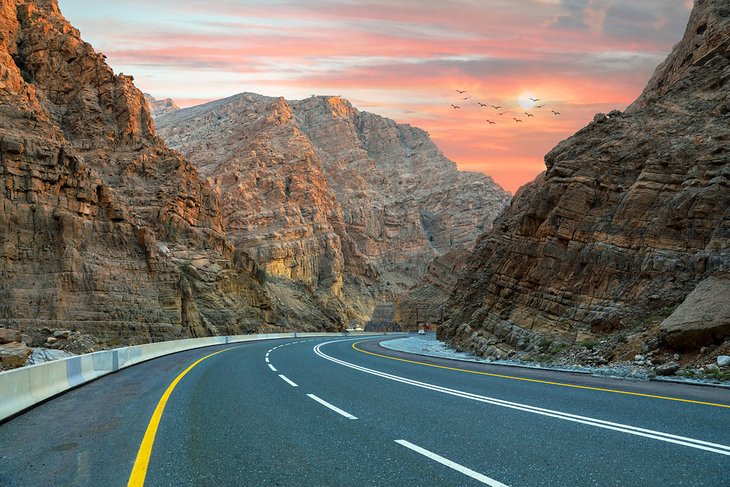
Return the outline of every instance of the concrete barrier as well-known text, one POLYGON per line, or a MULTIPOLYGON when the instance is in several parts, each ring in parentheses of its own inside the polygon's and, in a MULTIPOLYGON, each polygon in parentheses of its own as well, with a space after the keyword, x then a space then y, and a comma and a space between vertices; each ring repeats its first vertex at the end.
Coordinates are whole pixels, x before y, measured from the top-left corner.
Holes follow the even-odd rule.
MULTIPOLYGON (((239 335, 184 339, 133 346, 101 351, 92 353, 20 368, 0 373, 0 422, 54 396, 103 376, 148 360, 182 351, 205 347, 241 342, 303 337, 343 337, 342 333, 278 333, 271 334, 239 335)), ((353 337, 383 335, 384 333, 361 332, 348 335, 353 337)))

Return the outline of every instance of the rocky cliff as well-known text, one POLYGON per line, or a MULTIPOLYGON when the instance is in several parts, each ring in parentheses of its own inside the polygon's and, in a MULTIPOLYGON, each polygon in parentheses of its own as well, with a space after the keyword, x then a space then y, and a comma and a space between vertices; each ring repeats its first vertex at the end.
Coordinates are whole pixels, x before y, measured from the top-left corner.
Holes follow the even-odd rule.
POLYGON ((115 75, 103 59, 62 16, 55 0, 0 1, 0 174, 0 325, 21 331, 30 337, 60 328, 95 334, 103 343, 134 343, 179 337, 253 331, 272 321, 270 298, 257 279, 255 262, 229 244, 222 227, 220 201, 215 191, 198 177, 196 169, 157 138, 147 103, 128 75, 115 75))
POLYGON ((643 93, 626 111, 595 115, 594 121, 545 155, 546 172, 518 193, 507 210, 495 221, 495 229, 478 242, 449 300, 450 321, 439 330, 440 339, 487 356, 557 354, 562 347, 577 343, 604 355, 600 360, 613 360, 627 355, 664 346, 690 350, 722 344, 730 332, 724 294, 730 265, 730 4, 721 0, 697 0, 683 38, 655 73, 643 93), (702 322, 688 318, 684 299, 725 310, 718 319, 702 322))
POLYGON ((223 196, 223 226, 238 247, 247 251, 266 274, 270 290, 290 310, 300 310, 295 319, 306 319, 307 310, 313 303, 335 321, 367 320, 377 303, 392 302, 394 294, 420 279, 428 261, 452 248, 469 248, 507 202, 510 196, 484 175, 457 171, 454 163, 443 157, 424 131, 358 110, 339 97, 313 97, 298 102, 246 93, 226 99, 158 116, 156 126, 169 145, 184 154, 223 196))

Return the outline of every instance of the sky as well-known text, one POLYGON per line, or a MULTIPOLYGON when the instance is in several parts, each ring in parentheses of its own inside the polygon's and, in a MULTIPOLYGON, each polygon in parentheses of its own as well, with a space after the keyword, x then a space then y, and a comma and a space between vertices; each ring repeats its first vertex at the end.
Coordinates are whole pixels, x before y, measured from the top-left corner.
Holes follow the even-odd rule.
POLYGON ((422 128, 461 170, 481 171, 512 192, 544 170, 543 156, 554 146, 590 122, 595 113, 624 108, 638 96, 655 69, 682 37, 692 4, 691 0, 209 0, 126 0, 122 2, 100 2, 96 0, 58 0, 62 12, 96 50, 105 53, 114 71, 134 75, 136 86, 158 98, 172 97, 183 108, 247 91, 298 100, 314 94, 343 96, 356 107, 422 128))

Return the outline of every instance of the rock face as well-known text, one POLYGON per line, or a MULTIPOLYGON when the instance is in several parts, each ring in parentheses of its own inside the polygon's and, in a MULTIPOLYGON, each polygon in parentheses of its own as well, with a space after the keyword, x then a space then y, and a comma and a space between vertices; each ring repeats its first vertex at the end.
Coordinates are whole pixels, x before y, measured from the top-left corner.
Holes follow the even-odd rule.
POLYGON ((0 2, 0 173, 0 325, 30 333, 42 327, 70 329, 93 334, 106 342, 125 343, 256 330, 274 320, 268 295, 257 279, 255 262, 228 242, 221 224, 221 206, 215 191, 198 177, 196 169, 157 138, 147 103, 129 76, 117 75, 62 16, 55 0, 18 0, 0 2))
MULTIPOLYGON (((704 279, 726 277, 730 270, 730 54, 730 4, 720 0, 697 1, 683 39, 656 71, 642 95, 625 111, 597 115, 592 123, 553 149, 545 158, 547 171, 518 193, 507 210, 495 221, 495 230, 478 243, 449 301, 451 320, 439 330, 441 339, 482 354, 500 355, 507 351, 539 350, 542 338, 553 337, 570 342, 593 339, 618 330, 630 330, 669 315, 704 279)), ((665 326, 667 344, 691 332, 675 319, 665 326)), ((725 327, 701 333, 694 343, 722 341, 728 335, 725 327)))
POLYGON ((144 93, 145 100, 146 100, 151 114, 153 118, 154 118, 167 113, 171 113, 180 110, 180 109, 176 104, 171 98, 161 99, 158 100, 148 93, 144 93))
POLYGON ((423 276, 426 264, 434 258, 454 249, 471 248, 479 235, 490 229, 493 221, 509 202, 511 196, 484 174, 457 171, 455 164, 442 154, 423 130, 353 108, 349 102, 338 97, 311 97, 305 100, 290 102, 296 122, 315 148, 342 209, 347 231, 356 243, 357 247, 397 290, 412 285, 423 276))
POLYGON ((458 172, 454 164, 443 156, 423 131, 353 108, 348 102, 336 97, 313 97, 298 102, 245 93, 230 98, 158 116, 156 126, 169 145, 183 153, 222 196, 224 211, 223 225, 237 247, 246 250, 265 273, 271 292, 290 309, 303 311, 291 319, 306 319, 307 307, 322 308, 326 316, 339 322, 367 321, 377 303, 392 302, 394 293, 416 282, 428 262, 452 248, 468 248, 505 205, 510 196, 482 174, 458 172))
POLYGON ((457 282, 461 271, 466 264, 470 255, 470 250, 462 249, 449 252, 435 259, 428 264, 424 275, 419 283, 408 290, 398 295, 395 303, 394 321, 400 329, 414 329, 416 325, 426 323, 440 325, 448 316, 446 309, 448 299, 457 282))

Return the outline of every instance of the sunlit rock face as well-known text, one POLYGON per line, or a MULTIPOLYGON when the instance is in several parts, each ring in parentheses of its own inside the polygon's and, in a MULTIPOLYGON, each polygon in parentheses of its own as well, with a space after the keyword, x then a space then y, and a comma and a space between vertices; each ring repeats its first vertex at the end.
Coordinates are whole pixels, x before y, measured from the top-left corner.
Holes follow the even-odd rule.
POLYGON ((157 117, 160 115, 174 112, 180 109, 177 105, 171 98, 161 99, 157 99, 149 94, 145 93, 144 96, 146 101, 147 101, 150 112, 153 118, 157 117))
POLYGON ((618 330, 647 329, 666 344, 679 347, 722 342, 727 336, 727 323, 705 331, 703 337, 691 320, 687 321, 688 337, 684 341, 681 317, 670 320, 662 330, 658 325, 701 283, 712 276, 714 284, 698 294, 708 295, 730 271, 730 73, 730 5, 724 0, 697 1, 683 38, 657 70, 640 97, 623 113, 597 114, 593 122, 545 155, 546 172, 518 192, 508 209, 495 221, 495 229, 477 244, 449 301, 450 322, 440 329, 440 337, 455 345, 487 355, 501 356, 513 350, 538 350, 543 337, 555 337, 568 342, 599 338, 618 330))
POLYGON ((45 327, 77 330, 100 337, 101 343, 117 344, 222 333, 239 333, 266 328, 275 320, 266 290, 257 279, 255 262, 229 243, 223 230, 220 201, 214 190, 198 176, 197 170, 156 136, 148 105, 130 76, 116 75, 103 59, 62 16, 55 0, 0 1, 0 169, 3 173, 0 202, 0 325, 28 332, 45 327))
POLYGON ((298 102, 246 93, 226 99, 160 116, 155 121, 162 137, 195 164, 223 199, 224 212, 223 225, 237 247, 246 251, 265 272, 270 290, 297 310, 305 310, 310 306, 322 308, 327 316, 345 323, 368 320, 377 303, 392 302, 394 294, 412 285, 422 276, 429 261, 453 248, 470 248, 479 234, 491 227, 492 220, 506 205, 510 196, 483 174, 458 172, 454 163, 443 156, 424 131, 356 109, 339 97, 312 97, 298 102))

